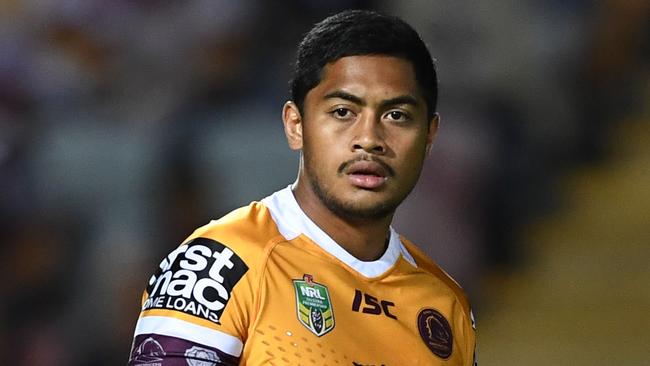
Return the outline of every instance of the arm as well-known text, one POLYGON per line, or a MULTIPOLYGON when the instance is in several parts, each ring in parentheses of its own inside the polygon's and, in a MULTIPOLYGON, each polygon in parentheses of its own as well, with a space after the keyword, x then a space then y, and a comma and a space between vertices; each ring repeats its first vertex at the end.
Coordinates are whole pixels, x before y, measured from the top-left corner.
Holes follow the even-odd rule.
POLYGON ((177 366, 197 365, 206 366, 221 365, 234 366, 239 364, 239 358, 220 350, 219 348, 211 347, 191 341, 185 338, 174 337, 153 333, 137 335, 134 340, 128 366, 177 366))
POLYGON ((158 271, 150 280, 143 296, 142 309, 137 324, 129 361, 129 365, 153 366, 198 365, 237 365, 240 359, 253 296, 249 269, 245 262, 228 246, 209 238, 197 237, 174 250, 160 263, 158 271))

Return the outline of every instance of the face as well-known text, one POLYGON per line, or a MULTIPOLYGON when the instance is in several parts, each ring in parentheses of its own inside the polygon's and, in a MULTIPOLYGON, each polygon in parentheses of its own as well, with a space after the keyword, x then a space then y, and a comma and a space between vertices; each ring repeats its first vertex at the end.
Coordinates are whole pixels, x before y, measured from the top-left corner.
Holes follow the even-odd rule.
POLYGON ((426 102, 419 91, 412 65, 403 59, 392 56, 347 56, 327 65, 323 70, 321 82, 306 94, 302 116, 296 105, 290 102, 285 105, 284 114, 285 129, 291 149, 302 149, 298 186, 310 199, 317 200, 331 211, 342 217, 360 219, 378 219, 391 215, 415 185, 422 169, 423 161, 430 147, 437 127, 438 117, 428 121, 426 102))

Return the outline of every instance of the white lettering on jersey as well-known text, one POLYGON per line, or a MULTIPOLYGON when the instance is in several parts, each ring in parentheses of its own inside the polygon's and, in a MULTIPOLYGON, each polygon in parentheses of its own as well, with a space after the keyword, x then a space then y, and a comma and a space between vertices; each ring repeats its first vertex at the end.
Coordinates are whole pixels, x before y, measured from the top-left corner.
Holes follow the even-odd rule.
POLYGON ((157 308, 177 310, 219 323, 219 318, 229 299, 233 287, 249 268, 231 249, 220 243, 206 238, 199 238, 177 248, 161 261, 158 273, 151 277, 147 290, 148 296, 143 305, 142 310, 157 308))

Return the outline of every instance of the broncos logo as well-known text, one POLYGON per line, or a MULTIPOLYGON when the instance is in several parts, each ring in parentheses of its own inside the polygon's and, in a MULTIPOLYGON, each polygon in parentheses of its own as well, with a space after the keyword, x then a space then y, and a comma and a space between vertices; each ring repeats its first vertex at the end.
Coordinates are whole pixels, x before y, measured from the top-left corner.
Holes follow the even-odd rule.
POLYGON ((161 344, 153 338, 149 337, 144 340, 134 351, 132 356, 135 362, 149 362, 162 361, 166 354, 161 344))
POLYGON ((434 309, 423 309, 418 316, 418 329, 423 340, 429 349, 436 355, 444 359, 448 358, 452 354, 453 346, 453 336, 451 328, 444 316, 434 309))

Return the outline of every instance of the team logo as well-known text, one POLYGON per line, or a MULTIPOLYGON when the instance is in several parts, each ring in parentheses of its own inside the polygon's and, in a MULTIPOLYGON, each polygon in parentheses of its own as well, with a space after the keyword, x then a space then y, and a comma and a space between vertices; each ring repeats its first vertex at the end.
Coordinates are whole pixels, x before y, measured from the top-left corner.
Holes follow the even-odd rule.
POLYGON ((303 325, 317 336, 322 336, 331 331, 335 327, 334 315, 330 297, 327 287, 313 281, 313 276, 305 274, 302 280, 293 280, 296 296, 296 308, 299 321, 303 325))
POLYGON ((134 364, 143 366, 150 365, 161 365, 163 358, 166 354, 161 344, 153 338, 149 337, 144 340, 133 352, 132 357, 134 364))
POLYGON ((196 346, 194 346, 186 350, 185 355, 187 362, 189 366, 214 366, 221 361, 216 352, 212 350, 196 346))
POLYGON ((146 291, 148 296, 143 305, 141 310, 156 309, 170 309, 175 310, 206 319, 219 324, 221 315, 230 297, 231 291, 248 269, 246 265, 239 256, 226 246, 216 241, 205 238, 197 238, 173 251, 160 263, 158 272, 150 280, 146 291))
POLYGON ((418 325, 418 329, 422 339, 432 353, 444 359, 448 358, 452 354, 453 346, 453 337, 451 328, 448 322, 441 313, 433 309, 424 309, 419 312, 417 321, 418 325))

